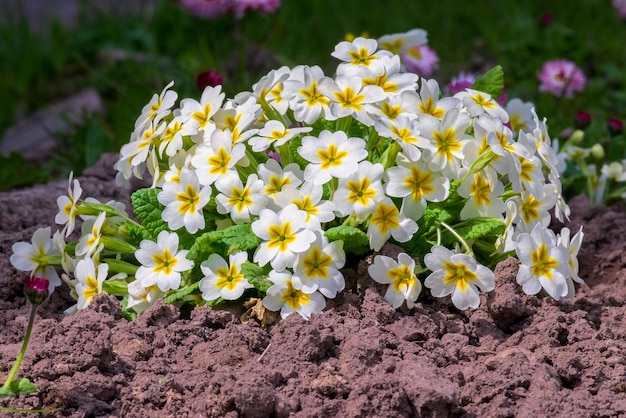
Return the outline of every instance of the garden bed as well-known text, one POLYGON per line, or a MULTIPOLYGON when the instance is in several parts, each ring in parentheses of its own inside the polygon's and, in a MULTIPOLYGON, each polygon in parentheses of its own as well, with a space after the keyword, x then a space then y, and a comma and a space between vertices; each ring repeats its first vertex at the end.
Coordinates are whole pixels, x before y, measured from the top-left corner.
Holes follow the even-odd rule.
MULTIPOLYGON (((515 281, 517 266, 511 258, 496 268, 496 290, 482 295, 479 309, 458 312, 448 298, 436 299, 423 292, 413 309, 394 310, 384 299, 384 289, 367 276, 369 258, 349 261, 345 270, 346 290, 308 321, 295 314, 264 328, 254 319, 242 324, 238 309, 217 311, 203 306, 189 313, 159 301, 131 323, 121 317, 121 309, 115 297, 98 295, 86 310, 67 316, 62 312, 74 303, 63 284, 40 309, 28 351, 18 375, 32 380, 41 392, 2 401, 1 406, 17 408, 59 408, 45 416, 98 417, 158 417, 207 416, 211 417, 426 416, 549 416, 605 417, 626 415, 626 251, 623 238, 626 233, 626 215, 622 207, 590 207, 585 198, 579 196, 569 202, 572 212, 570 230, 584 226, 585 238, 579 255, 581 276, 587 283, 578 287, 574 300, 558 302, 546 297, 525 295, 515 281)), ((13 268, 9 261, 13 242, 28 241, 37 228, 51 224, 57 211, 56 197, 66 192, 66 181, 0 194, 0 314, 4 322, 0 330, 0 372, 4 377, 19 351, 30 309, 22 292, 24 275, 13 268)), ((112 199, 127 201, 131 190, 115 187, 113 164, 117 155, 106 155, 79 179, 85 194, 106 201, 112 199)), ((395 248, 387 244, 381 251, 394 256, 395 248)))

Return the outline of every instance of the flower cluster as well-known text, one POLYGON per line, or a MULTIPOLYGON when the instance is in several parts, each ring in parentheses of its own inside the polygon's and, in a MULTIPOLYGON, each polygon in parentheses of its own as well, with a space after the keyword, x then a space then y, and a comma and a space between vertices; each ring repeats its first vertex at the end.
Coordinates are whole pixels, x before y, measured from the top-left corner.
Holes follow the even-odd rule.
MULTIPOLYGON (((557 156, 544 121, 520 102, 509 111, 494 101, 502 87, 492 72, 476 80, 493 93, 468 88, 443 98, 438 83, 402 69, 400 56, 380 47, 378 41, 361 37, 339 43, 331 55, 340 61, 333 76, 326 75, 319 66, 282 67, 267 74, 248 91, 227 100, 219 87, 206 87, 199 100, 184 97, 176 108, 178 97, 170 84, 141 110, 129 143, 123 146, 116 166, 119 183, 150 174, 153 187, 138 190, 132 197, 134 221, 117 202, 102 203, 81 197, 81 186, 70 178, 69 194, 60 198, 57 222, 64 227, 50 239, 50 228, 36 232, 32 244, 15 244, 13 266, 57 281, 53 267, 61 268, 80 309, 101 291, 124 297, 125 307, 140 313, 156 300, 214 304, 241 298, 261 298, 265 308, 285 316, 295 311, 306 318, 319 311, 346 286, 342 271, 348 254, 362 255, 380 250, 390 240, 405 249, 397 259, 377 255, 368 271, 374 280, 390 285, 385 297, 394 307, 413 306, 425 285, 435 297, 449 296, 459 310, 479 306, 479 290, 490 291, 495 287, 493 266, 510 255, 520 259, 518 282, 529 295, 544 290, 556 300, 573 296, 573 282, 580 282, 576 258, 583 232, 573 235, 565 227, 558 236, 549 229, 552 210, 561 222, 570 213, 562 195, 557 156), (81 237, 75 242, 64 242, 76 227, 77 216, 82 219, 81 237)), ((403 37, 381 40, 381 45, 400 45, 396 51, 402 54, 403 37)), ((413 30, 410 36, 426 36, 413 30)))
POLYGON ((215 19, 222 15, 229 13, 234 13, 237 18, 241 18, 247 10, 254 10, 269 13, 277 11, 280 6, 280 0, 180 0, 181 5, 186 8, 192 13, 200 18, 211 19, 215 19))

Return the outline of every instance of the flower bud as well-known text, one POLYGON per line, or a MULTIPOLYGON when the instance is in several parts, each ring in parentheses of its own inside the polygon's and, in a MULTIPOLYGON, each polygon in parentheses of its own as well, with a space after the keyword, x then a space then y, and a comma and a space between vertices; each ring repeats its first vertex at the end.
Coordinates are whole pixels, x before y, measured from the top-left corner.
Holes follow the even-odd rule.
POLYGON ((616 136, 622 133, 623 129, 623 122, 620 120, 616 118, 610 118, 607 122, 607 128, 609 132, 612 136, 616 136))
POLYGON ((598 143, 597 143, 592 146, 591 150, 591 154, 595 159, 600 160, 604 158, 605 154, 605 153, 604 149, 602 145, 598 143))
POLYGON ((24 292, 29 301, 33 304, 39 305, 46 301, 49 295, 49 281, 44 278, 32 276, 29 276, 25 279, 24 292))
POLYGON ((223 79, 220 73, 213 70, 208 70, 210 71, 205 71, 198 74, 196 78, 196 84, 201 90, 208 86, 215 87, 223 84, 223 79))
POLYGON ((576 129, 571 135, 568 140, 569 143, 573 145, 580 144, 584 138, 584 133, 581 129, 576 129))
POLYGON ((583 111, 579 111, 575 113, 574 123, 576 128, 582 130, 586 129, 590 124, 591 122, 591 115, 588 113, 583 111))

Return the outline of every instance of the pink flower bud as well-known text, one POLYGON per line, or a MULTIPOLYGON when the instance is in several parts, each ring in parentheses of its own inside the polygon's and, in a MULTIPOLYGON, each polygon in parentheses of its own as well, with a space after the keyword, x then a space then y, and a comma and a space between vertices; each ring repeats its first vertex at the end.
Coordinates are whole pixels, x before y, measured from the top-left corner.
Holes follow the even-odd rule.
POLYGON ((623 129, 623 123, 620 119, 614 118, 609 118, 608 122, 607 123, 607 128, 609 132, 612 136, 616 136, 622 133, 623 129))
POLYGON ((583 130, 589 126, 591 122, 591 116, 589 113, 582 111, 578 111, 575 115, 574 123, 576 128, 578 129, 582 129, 583 130))
POLYGON ((196 84, 199 88, 203 89, 208 86, 215 87, 223 84, 223 79, 220 73, 213 70, 208 70, 210 71, 205 71, 198 74, 196 78, 196 84))
POLYGON ((24 292, 29 301, 33 304, 39 305, 46 301, 49 295, 49 281, 44 278, 32 276, 29 276, 25 279, 24 292))

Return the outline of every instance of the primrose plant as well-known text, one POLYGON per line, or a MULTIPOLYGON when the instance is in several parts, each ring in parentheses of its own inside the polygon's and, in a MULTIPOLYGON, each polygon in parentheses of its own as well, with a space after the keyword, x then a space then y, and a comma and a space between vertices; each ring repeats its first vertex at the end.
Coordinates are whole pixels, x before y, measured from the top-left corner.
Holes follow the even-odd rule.
POLYGON ((327 76, 319 66, 282 67, 267 74, 248 91, 227 100, 220 87, 207 87, 199 98, 178 99, 171 82, 144 107, 116 165, 119 183, 149 175, 153 184, 132 194, 132 217, 119 202, 102 203, 82 196, 81 184, 71 177, 67 195, 60 197, 56 222, 64 227, 50 237, 50 229, 36 232, 32 244, 16 246, 17 268, 55 277, 58 267, 82 310, 97 293, 119 295, 127 313, 140 313, 157 300, 215 306, 240 298, 247 307, 255 300, 257 311, 278 311, 284 317, 295 311, 306 319, 346 288, 342 270, 349 254, 360 256, 377 252, 389 241, 403 248, 397 259, 376 254, 368 270, 372 280, 389 285, 384 298, 395 307, 412 307, 425 287, 436 297, 451 296, 452 303, 460 310, 479 306, 479 291, 493 291, 495 263, 511 256, 519 258, 518 282, 527 294, 545 293, 558 300, 574 296, 574 282, 581 282, 576 258, 584 234, 563 228, 558 235, 548 228, 552 211, 561 222, 570 214, 562 195, 556 152, 552 146, 545 122, 531 110, 526 129, 511 129, 511 115, 495 101, 504 85, 499 66, 478 78, 472 87, 443 98, 438 83, 406 71, 400 56, 379 48, 377 40, 361 38, 340 42, 331 55, 340 61, 333 76, 327 76), (66 241, 80 222, 82 235, 75 241, 66 241))

